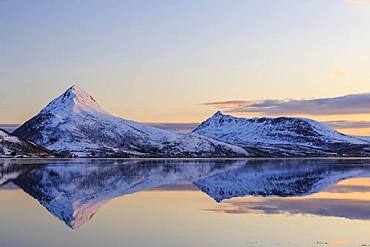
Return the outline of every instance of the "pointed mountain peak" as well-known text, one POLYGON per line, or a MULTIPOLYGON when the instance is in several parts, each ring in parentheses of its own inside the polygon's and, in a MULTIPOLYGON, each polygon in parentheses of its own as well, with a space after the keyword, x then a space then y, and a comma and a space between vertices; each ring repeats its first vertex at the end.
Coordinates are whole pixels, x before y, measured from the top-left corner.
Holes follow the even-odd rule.
POLYGON ((219 121, 217 120, 224 119, 233 118, 232 116, 224 114, 220 111, 217 111, 216 113, 211 116, 208 120, 214 120, 219 121))
POLYGON ((68 89, 80 90, 84 90, 81 88, 76 84, 72 84, 72 86, 68 89))
POLYGON ((57 111, 65 109, 73 110, 73 111, 77 109, 81 111, 81 110, 96 111, 101 112, 103 111, 98 104, 94 98, 82 88, 74 84, 74 85, 69 88, 61 95, 55 99, 45 107, 42 111, 44 112, 57 111))
POLYGON ((85 95, 90 96, 86 91, 77 85, 75 84, 74 83, 71 87, 66 90, 66 92, 71 92, 76 95, 84 96, 85 95))
POLYGON ((217 111, 212 117, 221 117, 225 115, 220 111, 217 111))
POLYGON ((191 132, 200 133, 203 128, 207 128, 211 125, 222 125, 223 123, 228 121, 228 120, 233 118, 232 116, 223 114, 221 111, 217 111, 217 112, 213 114, 213 115, 203 122, 191 132))
POLYGON ((79 103, 84 104, 92 104, 90 103, 97 105, 97 103, 95 99, 88 93, 83 89, 80 87, 76 85, 72 85, 63 95, 63 96, 66 95, 66 97, 70 98, 71 97, 77 100, 79 103))

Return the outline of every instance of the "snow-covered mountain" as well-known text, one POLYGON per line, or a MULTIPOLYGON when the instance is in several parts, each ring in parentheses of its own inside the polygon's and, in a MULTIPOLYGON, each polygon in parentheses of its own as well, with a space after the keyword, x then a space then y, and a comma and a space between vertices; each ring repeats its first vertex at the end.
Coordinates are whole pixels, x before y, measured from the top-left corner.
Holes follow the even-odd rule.
POLYGON ((37 146, 32 143, 25 141, 17 137, 12 135, 4 130, 0 129, 0 158, 13 157, 52 157, 52 154, 42 148, 37 146))
POLYGON ((72 154, 81 157, 245 157, 248 153, 243 149, 233 145, 220 142, 195 133, 187 134, 183 134, 173 133, 135 122, 116 117, 105 111, 100 107, 93 97, 77 86, 71 86, 67 91, 47 105, 40 113, 15 130, 14 134, 20 137, 33 142, 50 150, 68 154, 72 154))
POLYGON ((238 118, 218 112, 197 127, 193 132, 202 135, 224 142, 235 145, 244 147, 252 153, 263 156, 269 155, 285 156, 294 155, 298 156, 311 155, 323 155, 327 156, 344 155, 359 155, 361 156, 370 154, 370 141, 364 138, 345 135, 326 125, 310 119, 282 117, 274 118, 238 118))

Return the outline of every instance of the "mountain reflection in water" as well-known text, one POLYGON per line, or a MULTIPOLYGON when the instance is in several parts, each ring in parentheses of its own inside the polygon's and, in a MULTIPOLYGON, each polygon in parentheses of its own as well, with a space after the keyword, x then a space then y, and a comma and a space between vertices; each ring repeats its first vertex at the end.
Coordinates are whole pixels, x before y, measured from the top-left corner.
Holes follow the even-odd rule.
POLYGON ((184 190, 193 190, 194 186, 215 200, 215 208, 205 210, 226 213, 298 214, 296 213, 344 217, 350 219, 370 219, 370 197, 363 196, 370 188, 365 185, 349 186, 339 184, 337 188, 332 186, 343 180, 353 178, 370 178, 370 162, 365 159, 354 160, 348 159, 336 160, 332 159, 304 160, 291 160, 111 160, 29 161, 20 161, 2 160, 0 167, 0 186, 11 182, 33 197, 52 214, 74 229, 79 227, 91 219, 101 206, 115 198, 145 190, 176 190, 176 188, 184 190), (337 195, 346 192, 358 192, 358 198, 341 199, 337 195), (321 197, 314 193, 328 190, 334 198, 321 197))

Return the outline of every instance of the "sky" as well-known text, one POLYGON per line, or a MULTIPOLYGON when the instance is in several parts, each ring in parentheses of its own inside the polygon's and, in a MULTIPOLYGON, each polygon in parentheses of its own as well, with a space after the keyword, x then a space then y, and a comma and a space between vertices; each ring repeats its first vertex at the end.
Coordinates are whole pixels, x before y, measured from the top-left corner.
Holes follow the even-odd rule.
POLYGON ((173 0, 141 1, 85 0, 41 1, 0 0, 0 124, 20 124, 36 114, 50 101, 62 93, 74 83, 91 93, 104 109, 118 116, 142 122, 161 123, 199 123, 218 110, 240 117, 281 116, 296 116, 313 118, 327 123, 345 133, 364 135, 370 135, 370 87, 370 31, 370 0, 234 0, 230 1, 202 0, 177 1, 173 0))

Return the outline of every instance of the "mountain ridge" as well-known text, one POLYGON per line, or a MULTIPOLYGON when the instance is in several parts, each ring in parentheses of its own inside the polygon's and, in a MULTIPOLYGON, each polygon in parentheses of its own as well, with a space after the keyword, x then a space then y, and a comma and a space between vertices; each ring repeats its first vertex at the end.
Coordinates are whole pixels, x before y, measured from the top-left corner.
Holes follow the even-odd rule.
POLYGON ((58 97, 52 101, 35 116, 14 131, 15 135, 31 141, 52 151, 71 154, 80 157, 245 157, 248 153, 242 148, 221 142, 195 133, 185 134, 173 133, 114 116, 102 109, 92 96, 78 86, 74 85, 58 97))
POLYGON ((24 140, 17 137, 2 129, 0 129, 0 157, 6 157, 10 158, 11 157, 19 157, 17 158, 24 157, 53 157, 53 155, 47 150, 30 142, 24 140))
POLYGON ((104 110, 91 95, 77 85, 73 85, 58 97, 53 100, 36 115, 15 130, 13 134, 18 137, 36 144, 57 154, 68 157, 155 158, 232 158, 255 157, 317 157, 370 156, 370 138, 345 135, 326 125, 315 120, 304 118, 284 117, 270 118, 266 117, 256 118, 242 118, 224 114, 219 111, 198 126, 190 133, 176 133, 157 128, 115 116, 104 110))
POLYGON ((362 138, 343 134, 328 126, 315 120, 304 118, 283 117, 271 118, 266 117, 256 118, 240 118, 224 114, 219 111, 195 128, 192 132, 212 138, 220 141, 250 149, 257 149, 261 156, 265 152, 274 154, 278 156, 303 156, 307 155, 330 156, 342 156, 355 154, 360 156, 369 155, 370 142, 366 137, 362 138))

